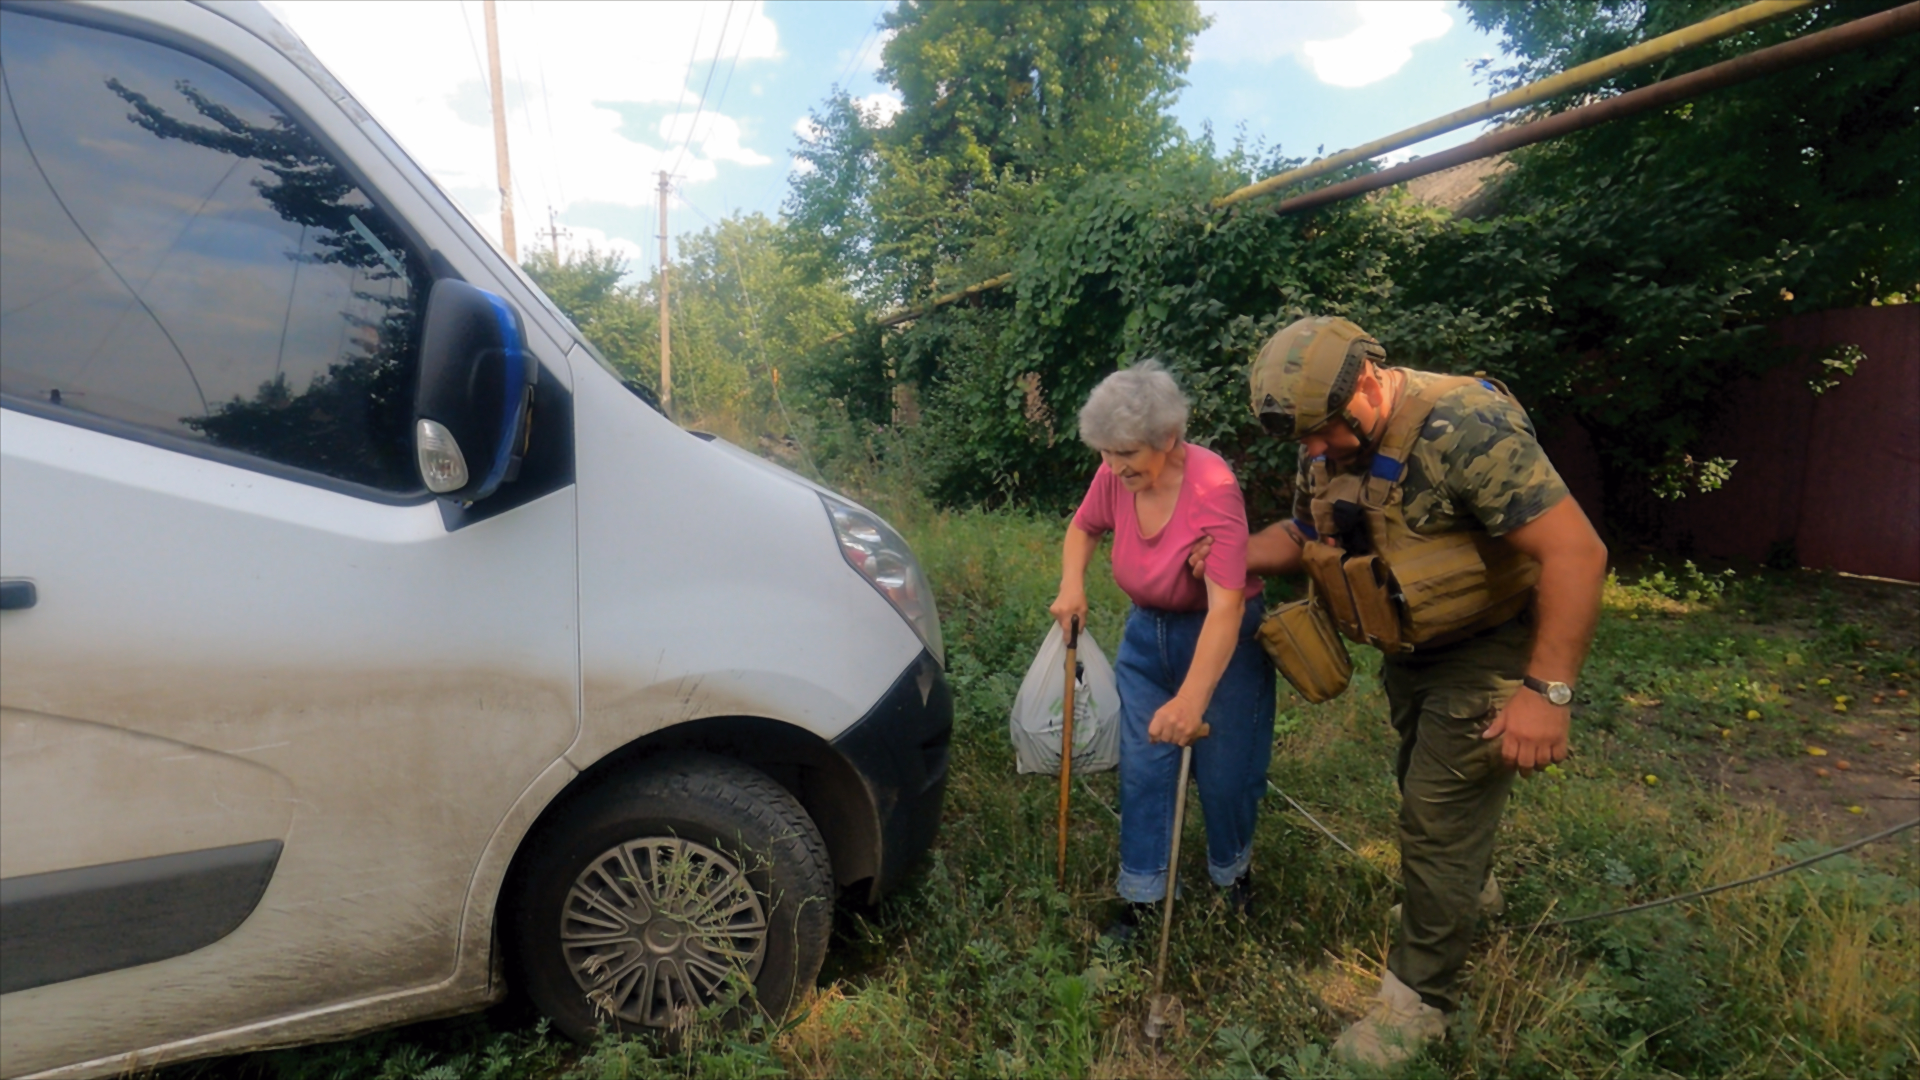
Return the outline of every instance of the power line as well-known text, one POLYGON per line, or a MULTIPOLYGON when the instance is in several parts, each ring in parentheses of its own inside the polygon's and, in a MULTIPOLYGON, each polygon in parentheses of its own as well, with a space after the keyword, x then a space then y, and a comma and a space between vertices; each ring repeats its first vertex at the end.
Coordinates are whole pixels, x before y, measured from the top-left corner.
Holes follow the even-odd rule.
MULTIPOLYGON (((788 436, 799 449, 809 471, 817 482, 824 479, 805 442, 799 435, 781 395, 777 370, 767 357, 764 337, 759 328, 757 310, 738 249, 737 236, 729 246, 735 266, 736 275, 747 309, 754 340, 775 403, 781 414, 788 436)), ((681 191, 682 201, 698 215, 714 227, 716 246, 721 242, 723 229, 721 223, 687 200, 681 191)))
POLYGON ((735 0, 729 0, 725 15, 705 82, 696 106, 696 111, 685 140, 671 172, 677 175, 686 153, 689 148, 702 111, 713 76, 716 70, 726 31, 729 24, 735 0))
MULTIPOLYGON (((750 19, 743 28, 736 49, 730 62, 728 75, 723 82, 723 87, 715 106, 716 112, 715 119, 709 123, 708 140, 712 135, 713 131, 721 117, 720 110, 724 105, 738 61, 744 49, 751 23, 750 19)), ((707 140, 703 139, 703 148, 707 140)))
MULTIPOLYGON (((843 88, 843 84, 866 53, 870 42, 880 30, 880 22, 876 20, 870 24, 866 33, 859 42, 839 76, 829 88, 843 88)), ((789 168, 783 173, 776 173, 770 180, 766 192, 770 192, 784 183, 790 183, 793 175, 792 162, 793 155, 789 153, 789 168)), ((762 201, 767 197, 763 193, 762 201)))
MULTIPOLYGON (((691 80, 691 73, 698 55, 700 37, 704 27, 705 5, 700 7, 700 17, 696 25, 696 30, 690 50, 689 58, 683 78, 682 85, 683 90, 691 80)), ((666 266, 663 241, 661 261, 655 266, 655 273, 665 273, 666 266)), ((664 190, 660 197, 665 200, 664 190)), ((679 164, 676 162, 675 171, 679 164)), ((691 135, 691 126, 688 134, 691 135)), ((682 155, 685 149, 683 144, 682 155)))
MULTIPOLYGON (((520 83, 522 90, 522 124, 527 136, 530 149, 537 141, 537 136, 534 130, 527 106, 526 95, 527 84, 518 66, 518 55, 516 50, 512 62, 516 81, 520 83)), ((551 179, 551 164, 548 160, 549 154, 536 152, 534 156, 536 160, 535 172, 540 178, 544 197, 541 201, 550 206, 552 202, 553 186, 551 179)), ((534 202, 530 197, 522 196, 528 202, 527 209, 531 212, 534 208, 534 202)))
MULTIPOLYGON (((557 148, 559 143, 552 121, 550 98, 545 77, 542 53, 535 51, 536 69, 539 80, 543 111, 547 127, 550 147, 557 148)), ((570 205, 566 192, 565 181, 566 169, 559 166, 556 161, 557 176, 556 178, 562 205, 570 205)), ((533 0, 527 0, 527 6, 530 12, 533 6, 533 0)))
POLYGON ((835 81, 835 85, 843 85, 858 65, 868 48, 868 44, 880 30, 880 24, 878 20, 873 22, 835 81))
MULTIPOLYGON (((691 81, 691 73, 698 56, 700 37, 704 27, 704 18, 707 8, 703 4, 700 8, 700 16, 696 26, 696 32, 693 38, 688 61, 682 83, 683 91, 691 81)), ((677 161, 674 171, 678 169, 677 161)), ((681 153, 684 154, 684 144, 681 153)))
POLYGON ((455 5, 460 12, 476 65, 476 69, 483 89, 490 85, 485 64, 482 59, 477 41, 474 36, 470 20, 465 9, 465 0, 459 0, 455 5))

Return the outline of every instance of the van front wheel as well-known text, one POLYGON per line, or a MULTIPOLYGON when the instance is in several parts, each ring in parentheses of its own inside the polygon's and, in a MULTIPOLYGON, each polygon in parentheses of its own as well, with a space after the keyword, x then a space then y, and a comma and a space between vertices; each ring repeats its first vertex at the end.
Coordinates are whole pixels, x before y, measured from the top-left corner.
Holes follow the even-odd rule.
POLYGON ((812 984, 824 959, 831 928, 831 867, 820 832, 795 798, 763 773, 725 757, 688 753, 652 760, 577 797, 528 839, 526 868, 518 875, 512 927, 517 965, 529 996, 564 1034, 586 1043, 601 1029, 622 1032, 683 1028, 705 1015, 736 1023, 752 1008, 780 1018, 797 995, 812 984))

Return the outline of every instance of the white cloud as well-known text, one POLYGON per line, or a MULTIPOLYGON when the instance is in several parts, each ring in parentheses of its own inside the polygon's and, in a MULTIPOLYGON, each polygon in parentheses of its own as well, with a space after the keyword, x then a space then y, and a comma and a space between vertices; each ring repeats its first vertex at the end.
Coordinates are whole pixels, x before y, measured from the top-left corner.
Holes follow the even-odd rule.
MULTIPOLYGON (((624 238, 612 236, 600 229, 580 226, 564 226, 557 242, 563 256, 569 257, 591 250, 601 253, 614 253, 626 261, 629 280, 644 273, 649 264, 649 252, 639 244, 624 238)), ((538 239, 541 244, 551 244, 553 240, 543 235, 538 239)))
POLYGON ((1297 54, 1306 40, 1342 35, 1360 23, 1354 2, 1344 0, 1201 0, 1200 9, 1214 21, 1195 41, 1194 58, 1196 62, 1265 63, 1297 54))
POLYGON ((731 117, 698 111, 684 111, 663 117, 656 129, 665 145, 679 144, 692 136, 702 155, 710 162, 728 161, 751 166, 766 165, 773 159, 741 145, 739 141, 741 130, 739 123, 731 117))
POLYGON ((1358 4, 1361 24, 1338 39, 1306 41, 1301 50, 1310 68, 1321 81, 1339 87, 1361 87, 1393 76, 1412 58, 1412 45, 1444 36, 1454 23, 1441 0, 1362 0, 1358 4))
POLYGON ((895 94, 883 90, 854 100, 867 122, 877 127, 885 127, 890 125, 894 119, 904 108, 904 101, 895 94))
POLYGON ((1340 87, 1357 87, 1382 80, 1398 72, 1411 58, 1412 46, 1446 35, 1454 21, 1441 0, 1202 0, 1201 9, 1215 21, 1195 41, 1195 62, 1264 64, 1295 57, 1323 82, 1340 87))
MULTIPOLYGON (((585 201, 650 207, 657 198, 650 174, 678 163, 683 185, 714 179, 720 165, 763 166, 773 159, 741 143, 741 125, 733 115, 698 105, 707 61, 718 54, 722 67, 709 92, 717 98, 737 51, 740 66, 780 56, 777 31, 760 2, 736 5, 727 19, 725 5, 565 3, 501 0, 498 7, 508 132, 519 232, 527 236, 531 220, 585 201), (681 147, 698 109, 700 117, 683 157, 681 147), (687 81, 689 55, 699 57, 692 86, 687 81)), ((470 215, 491 233, 497 233, 499 215, 490 110, 484 72, 485 19, 480 2, 391 2, 364 9, 363 17, 342 18, 339 4, 317 0, 277 0, 272 7, 375 116, 445 188, 462 191, 470 215)))

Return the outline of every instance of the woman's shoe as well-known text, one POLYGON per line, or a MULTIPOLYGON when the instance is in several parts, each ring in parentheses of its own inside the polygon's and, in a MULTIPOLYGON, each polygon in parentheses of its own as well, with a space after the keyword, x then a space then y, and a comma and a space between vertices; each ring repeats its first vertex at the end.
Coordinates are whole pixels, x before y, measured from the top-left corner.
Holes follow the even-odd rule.
POLYGON ((1127 944, 1137 933, 1145 916, 1156 906, 1152 903, 1121 901, 1115 907, 1113 918, 1102 932, 1101 937, 1120 945, 1127 944))
POLYGON ((1254 896, 1250 868, 1226 888, 1227 898, 1230 908, 1242 918, 1252 918, 1254 913, 1254 896))

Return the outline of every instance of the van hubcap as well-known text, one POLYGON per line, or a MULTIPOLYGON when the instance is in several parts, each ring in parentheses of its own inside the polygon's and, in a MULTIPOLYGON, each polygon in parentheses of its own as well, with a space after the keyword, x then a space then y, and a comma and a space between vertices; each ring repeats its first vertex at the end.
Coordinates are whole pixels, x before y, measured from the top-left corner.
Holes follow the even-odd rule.
POLYGON ((725 855, 695 842, 668 837, 635 840, 610 848, 587 865, 574 881, 561 914, 561 945, 570 971, 598 1014, 633 1024, 663 1028, 686 1026, 700 1009, 720 999, 730 980, 741 991, 757 976, 765 957, 767 922, 763 903, 738 865, 725 855))

